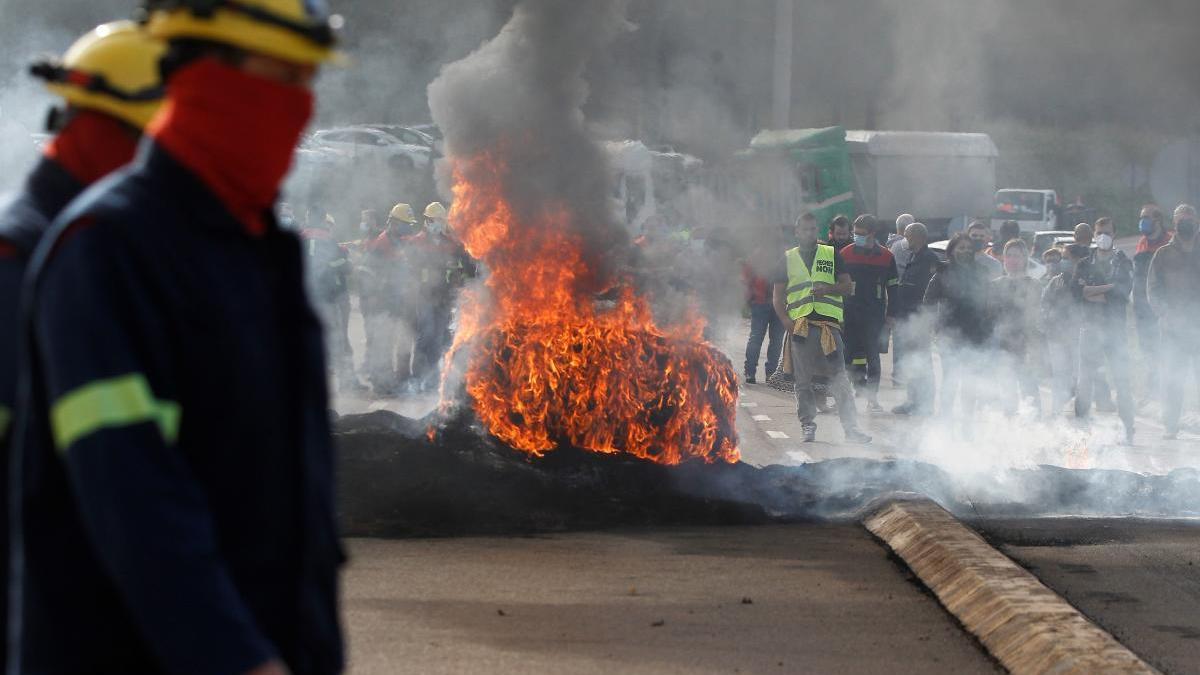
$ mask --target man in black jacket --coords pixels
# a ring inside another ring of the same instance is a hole
[[[1094,255],[1079,265],[1072,291],[1081,308],[1080,365],[1076,390],[1075,413],[1077,418],[1089,418],[1097,372],[1103,364],[1117,393],[1117,409],[1124,424],[1126,444],[1132,444],[1133,440],[1135,412],[1131,389],[1128,364],[1129,356],[1126,337],[1128,301],[1132,286],[1132,263],[1126,256],[1117,256],[1111,234],[1104,233],[1096,237],[1097,249]]]
[[[893,296],[895,300],[890,310],[895,323],[896,355],[904,359],[901,369],[907,376],[907,394],[905,402],[893,408],[892,413],[904,415],[913,414],[926,415],[932,413],[934,397],[933,367],[930,348],[932,332],[928,315],[921,312],[925,292],[940,263],[938,256],[927,247],[928,235],[926,225],[914,222],[906,227],[904,235],[908,243],[909,259],[900,280],[899,286]]]

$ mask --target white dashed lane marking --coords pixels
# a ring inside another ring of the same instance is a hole
[[[752,415],[752,420],[761,422],[764,421],[771,421],[772,418],[770,416],[763,414]]]
[[[754,408],[758,406],[758,403],[753,401],[743,401],[739,403],[742,407],[749,408]]]
[[[768,430],[766,432],[768,436],[774,439],[787,439],[790,437],[785,433],[780,431]]]
[[[796,451],[790,451],[786,453],[792,460],[798,463],[810,463],[815,461],[811,455],[803,451],[798,450]]]

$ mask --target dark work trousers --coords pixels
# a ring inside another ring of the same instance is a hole
[[[1161,393],[1160,389],[1162,377],[1159,362],[1160,325],[1157,318],[1147,302],[1133,302],[1133,308],[1138,344],[1138,352],[1140,360],[1140,367],[1145,376],[1143,395],[1148,398],[1157,399]]]
[[[413,366],[413,374],[427,389],[437,384],[439,380],[439,362],[449,344],[452,303],[448,300],[436,300],[438,301],[419,303],[416,314],[417,332]]]
[[[348,328],[350,308],[350,300],[348,294],[343,293],[331,298],[326,298],[316,304],[317,313],[321,319],[324,331],[326,348],[328,353],[327,365],[333,372],[339,388],[346,382],[354,377],[353,354],[348,335]]]
[[[1178,433],[1184,395],[1184,387],[1189,374],[1195,374],[1200,384],[1200,363],[1195,354],[1196,341],[1200,336],[1200,331],[1186,330],[1168,330],[1164,329],[1161,334],[1161,344],[1165,354],[1169,354],[1170,358],[1161,371],[1163,382],[1163,425],[1166,433]]]
[[[893,358],[897,360],[896,368],[905,374],[906,382],[906,403],[916,414],[932,414],[934,405],[934,383],[931,347],[931,339],[928,322],[915,315],[900,319],[893,334]]]
[[[751,317],[750,331],[745,351],[744,373],[749,377],[755,377],[761,354],[761,349],[764,338],[767,338],[766,377],[775,372],[779,362],[782,346],[784,326],[770,303],[762,304],[750,303]]]
[[[880,308],[861,309],[852,307],[845,314],[845,361],[851,382],[856,387],[864,387],[869,397],[873,398],[877,395],[881,375],[880,342],[884,327],[884,313]]]
[[[1090,417],[1094,380],[1100,368],[1104,366],[1116,392],[1118,413],[1127,431],[1133,431],[1135,410],[1129,376],[1129,357],[1123,322],[1109,327],[1086,327],[1082,330],[1079,354],[1078,380],[1075,404],[1075,415],[1080,418]]]

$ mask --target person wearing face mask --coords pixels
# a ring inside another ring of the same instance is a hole
[[[439,360],[449,343],[451,312],[453,308],[456,289],[464,283],[469,260],[461,245],[449,237],[448,212],[440,202],[433,202],[424,210],[425,224],[423,229],[406,240],[405,251],[406,266],[417,275],[418,291],[414,301],[416,336],[410,390],[414,393],[433,391],[439,382]]]
[[[335,20],[315,0],[144,0],[144,30],[168,46],[160,66],[167,87],[164,105],[148,126],[137,156],[127,169],[76,199],[59,215],[35,252],[25,281],[27,411],[19,430],[17,516],[20,571],[11,583],[21,619],[12,673],[219,673],[265,675],[340,673],[345,666],[337,597],[339,567],[344,559],[336,527],[328,392],[321,325],[304,291],[302,242],[278,225],[273,208],[314,104],[312,84],[320,64],[335,59]]]
[[[1142,398],[1138,406],[1159,398],[1161,378],[1160,354],[1159,345],[1160,339],[1159,320],[1149,302],[1147,291],[1147,281],[1150,264],[1156,252],[1170,241],[1170,233],[1166,228],[1162,211],[1156,204],[1146,204],[1140,211],[1138,225],[1140,235],[1133,258],[1133,287],[1131,301],[1137,338],[1140,370],[1144,375]]]
[[[1094,235],[1093,240],[1097,247],[1093,252],[1092,257],[1093,263],[1100,254],[1099,244],[1102,236],[1108,236],[1110,245],[1104,254],[1106,269],[1108,265],[1128,270],[1130,274],[1130,283],[1132,283],[1132,261],[1125,252],[1115,247],[1116,236],[1114,223],[1109,216],[1097,218],[1092,227]],[[1102,365],[1096,372],[1092,380],[1094,388],[1091,399],[1095,401],[1097,410],[1104,412],[1112,412],[1116,410],[1113,400],[1107,369]],[[1128,308],[1130,293],[1127,291],[1123,308]]]
[[[1132,286],[1132,264],[1127,257],[1117,256],[1111,235],[1102,233],[1094,237],[1097,249],[1090,258],[1080,263],[1072,289],[1081,312],[1078,377],[1076,389],[1075,414],[1078,419],[1088,420],[1094,394],[1108,395],[1108,387],[1097,387],[1095,383],[1102,367],[1116,391],[1117,410],[1124,425],[1126,444],[1133,444],[1135,410],[1130,383],[1126,334],[1128,300]]]
[[[856,219],[853,226],[853,243],[839,251],[854,285],[854,291],[846,304],[845,322],[846,364],[855,388],[866,395],[869,412],[884,412],[877,399],[881,373],[881,351],[886,350],[886,328],[890,328],[895,319],[889,309],[893,294],[899,283],[895,262],[890,251],[879,245],[875,233],[876,219],[871,214],[863,214]]]
[[[380,398],[397,396],[409,374],[409,363],[412,355],[416,307],[420,297],[415,270],[406,259],[405,250],[415,228],[420,225],[410,204],[402,202],[394,205],[380,234],[368,244],[359,276],[360,295],[366,335],[365,368],[374,396]]]
[[[971,250],[975,253],[979,267],[984,275],[990,280],[1003,275],[1003,265],[999,260],[986,254],[989,245],[991,241],[991,229],[985,222],[976,220],[968,226],[966,233]]]
[[[0,570],[8,570],[8,524],[10,442],[18,414],[18,376],[23,360],[21,306],[21,284],[35,248],[57,214],[89,186],[132,161],[143,130],[159,108],[164,92],[157,64],[166,48],[133,22],[120,21],[100,25],[77,40],[60,60],[44,60],[32,65],[31,74],[45,82],[48,92],[61,98],[62,107],[51,108],[46,130],[54,134],[18,191],[0,207],[0,463]],[[0,634],[7,635],[7,599],[0,594]],[[5,645],[0,643],[0,660],[4,660]]]
[[[1175,234],[1171,241],[1157,250],[1151,261],[1147,281],[1147,297],[1160,322],[1164,354],[1170,355],[1170,362],[1164,364],[1163,414],[1164,438],[1173,439],[1178,433],[1184,385],[1188,372],[1197,372],[1195,349],[1200,333],[1195,319],[1200,311],[1200,255],[1196,247],[1197,217],[1195,208],[1187,204],[1178,206],[1174,214]]]
[[[1000,396],[1002,408],[1010,415],[1017,413],[1019,400],[1028,401],[1037,415],[1041,414],[1040,396],[1035,367],[1030,358],[1032,349],[1040,342],[1039,314],[1041,290],[1039,283],[1028,275],[1029,247],[1018,237],[1008,241],[1003,252],[1004,276],[992,281],[989,291],[989,310],[994,329],[992,338],[1001,362],[996,371],[1004,381]]]
[[[1078,244],[1071,244],[1065,248],[1063,258],[1057,271],[1042,291],[1041,304],[1043,330],[1046,340],[1052,374],[1051,391],[1051,415],[1059,414],[1068,401],[1074,396],[1077,379],[1081,325],[1081,310],[1076,290],[1078,286],[1077,267],[1089,257],[1089,248]]]
[[[1043,287],[1051,281],[1055,276],[1061,272],[1061,265],[1063,258],[1062,251],[1057,248],[1050,248],[1043,252],[1041,259],[1046,269],[1046,274],[1042,277]]]
[[[978,261],[976,246],[968,234],[958,233],[947,244],[948,263],[940,267],[931,279],[922,303],[932,315],[935,324],[937,349],[941,358],[942,384],[938,414],[951,425],[958,418],[963,435],[970,437],[972,431],[971,422],[983,373],[985,350],[992,332],[988,308],[989,276]],[[961,404],[956,419],[955,410],[956,398]]]

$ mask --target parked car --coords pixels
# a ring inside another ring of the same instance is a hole
[[[431,167],[436,150],[431,144],[405,141],[399,133],[368,126],[354,126],[320,130],[312,133],[301,148],[333,154],[356,160],[366,159],[380,162],[393,169],[429,171]],[[411,140],[419,140],[415,135]]]
[[[1047,250],[1057,245],[1064,237],[1072,241],[1074,235],[1073,231],[1053,230],[1035,232],[1031,243],[1033,256],[1040,259],[1041,255]]]
[[[433,149],[435,155],[442,155],[442,138],[429,133],[425,130],[413,127],[389,124],[363,124],[355,126],[383,131],[393,136],[402,142],[407,144],[424,146]]]

